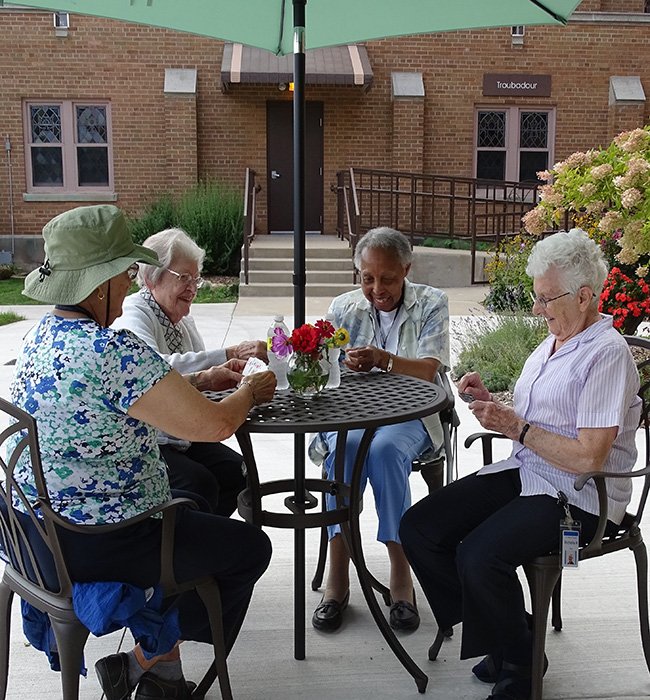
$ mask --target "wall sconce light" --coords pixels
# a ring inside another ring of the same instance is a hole
[[[287,83],[282,82],[278,84],[278,90],[281,91],[286,91],[287,87]]]

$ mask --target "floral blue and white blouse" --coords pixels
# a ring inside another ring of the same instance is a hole
[[[65,319],[48,313],[27,336],[16,366],[16,373],[10,389],[12,401],[37,419],[43,468],[53,509],[77,524],[101,524],[118,522],[138,514],[171,498],[165,466],[157,446],[157,429],[127,415],[128,408],[172,369],[160,356],[130,332],[103,328],[90,319]],[[15,477],[29,498],[37,498],[29,466],[23,463],[17,466]]]

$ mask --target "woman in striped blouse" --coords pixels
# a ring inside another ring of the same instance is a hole
[[[580,229],[555,234],[535,244],[525,271],[534,279],[533,313],[545,319],[550,334],[529,357],[515,386],[513,409],[493,399],[476,372],[462,377],[458,389],[474,396],[470,409],[483,427],[513,439],[510,457],[487,466],[420,501],[403,516],[400,531],[403,548],[421,584],[441,629],[463,622],[461,658],[488,655],[472,669],[480,680],[494,684],[490,700],[525,700],[529,699],[532,638],[516,568],[535,557],[557,549],[566,502],[573,519],[582,522],[581,539],[588,542],[597,527],[598,499],[592,481],[580,492],[572,488],[577,474],[598,470],[630,472],[636,460],[635,434],[639,418],[638,375],[625,339],[612,327],[612,318],[598,313],[598,301],[608,270],[599,247]],[[632,493],[629,478],[607,482],[609,517],[613,529],[621,522]]]

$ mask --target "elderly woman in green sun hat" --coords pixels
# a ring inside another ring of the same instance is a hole
[[[56,217],[43,228],[46,261],[26,278],[24,295],[55,306],[28,334],[18,358],[11,387],[12,401],[37,419],[43,467],[53,508],[72,523],[97,525],[120,522],[170,499],[172,493],[157,443],[158,429],[190,440],[219,441],[228,437],[242,424],[253,405],[271,400],[275,386],[275,376],[268,371],[245,378],[239,388],[219,403],[210,402],[154,351],[130,332],[111,329],[141,262],[158,266],[156,253],[132,242],[122,211],[111,205],[79,207]],[[205,512],[181,508],[175,524],[175,578],[180,582],[209,574],[218,581],[222,598],[224,631],[228,650],[233,645],[247,609],[254,584],[268,566],[272,547],[264,532],[246,523]],[[161,520],[151,518],[126,530],[88,538],[63,529],[60,536],[71,576],[74,582],[121,581],[146,589],[158,582]],[[140,648],[99,659],[95,668],[107,700],[126,700],[137,686],[135,700],[190,697],[192,686],[183,679],[178,645],[167,655],[146,660]],[[178,601],[182,639],[211,642],[206,610],[194,592],[183,594]],[[36,494],[29,467],[17,468],[16,478],[29,497]],[[234,388],[241,375],[235,370],[222,388]]]

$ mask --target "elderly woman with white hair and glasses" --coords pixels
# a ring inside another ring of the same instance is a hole
[[[578,474],[599,470],[624,473],[633,469],[636,459],[635,435],[640,415],[639,377],[626,341],[612,326],[612,318],[598,313],[598,299],[608,272],[600,247],[579,229],[557,233],[535,243],[525,271],[533,278],[534,298],[533,313],[545,319],[550,334],[529,356],[514,389],[513,409],[495,400],[475,372],[467,374],[459,381],[459,390],[474,396],[469,408],[484,428],[504,434],[513,441],[509,458],[495,462],[423,499],[404,515],[400,530],[403,546],[441,629],[463,622],[460,658],[488,655],[471,669],[480,680],[493,685],[490,700],[528,700],[531,690],[532,636],[516,568],[537,556],[558,550],[561,522],[568,508],[573,520],[581,521],[581,543],[588,542],[595,532],[599,513],[597,492],[592,480],[579,492],[572,487]],[[608,511],[612,531],[620,524],[631,496],[631,480],[620,479],[607,481]]]
[[[158,429],[191,441],[218,441],[229,437],[244,422],[252,406],[272,400],[276,379],[270,371],[246,377],[240,386],[219,403],[208,400],[145,343],[131,333],[109,327],[119,314],[139,264],[158,265],[155,251],[133,243],[123,213],[111,204],[76,208],[58,215],[43,228],[46,262],[26,277],[24,295],[55,307],[26,335],[10,389],[13,402],[36,418],[44,475],[53,510],[76,525],[100,525],[123,522],[171,499],[170,486],[157,443]],[[234,643],[250,601],[254,584],[270,562],[271,546],[267,536],[259,529],[241,521],[183,507],[176,515],[174,527],[174,575],[179,583],[210,575],[218,582],[222,600],[224,634],[228,651]],[[78,582],[121,582],[145,589],[157,584],[160,570],[161,519],[152,517],[121,531],[85,536],[60,527],[59,535],[72,581]],[[183,678],[178,645],[165,655],[147,659],[138,645],[132,652],[113,654],[97,661],[96,669],[107,700],[126,700],[137,685],[135,700],[190,697],[191,688]],[[178,600],[181,640],[212,641],[205,608],[196,592],[186,592]],[[19,464],[14,472],[17,483],[30,498],[38,499],[30,465]]]
[[[410,243],[404,235],[392,228],[380,227],[367,232],[358,243],[355,252],[355,266],[359,270],[361,288],[339,296],[332,301],[329,312],[337,325],[349,329],[351,346],[346,352],[344,363],[350,370],[358,372],[381,371],[409,375],[433,382],[439,369],[445,371],[449,364],[448,304],[445,292],[430,286],[411,283],[407,278],[412,259]],[[364,465],[361,484],[371,483],[378,515],[377,539],[386,545],[390,564],[390,592],[392,601],[389,616],[390,626],[405,632],[415,631],[420,624],[410,568],[401,546],[398,531],[401,517],[411,503],[409,480],[412,461],[433,446],[441,446],[443,438],[439,417],[435,415],[423,419],[378,428],[374,435]],[[339,627],[349,600],[349,556],[338,526],[330,526],[329,531],[329,569],[325,592],[312,617],[312,625],[320,631],[331,632]],[[314,462],[323,464],[329,479],[333,479],[337,432],[320,433],[310,445],[310,456]],[[349,482],[363,430],[349,432],[346,445],[345,478]],[[335,496],[327,496],[327,508],[335,508]]]
[[[123,305],[123,314],[112,324],[115,329],[129,329],[155,350],[175,369],[200,390],[221,389],[223,380],[238,379],[245,360],[254,356],[266,360],[266,342],[248,341],[222,349],[207,350],[190,312],[197,291],[204,283],[201,273],[205,252],[180,228],[171,228],[152,235],[143,244],[157,253],[161,266],[140,265],[137,277],[140,291],[127,297]],[[246,486],[242,456],[224,444],[183,441],[174,436],[159,434],[161,452],[167,463],[172,488],[199,494],[216,514],[230,516],[237,508],[237,495]]]

